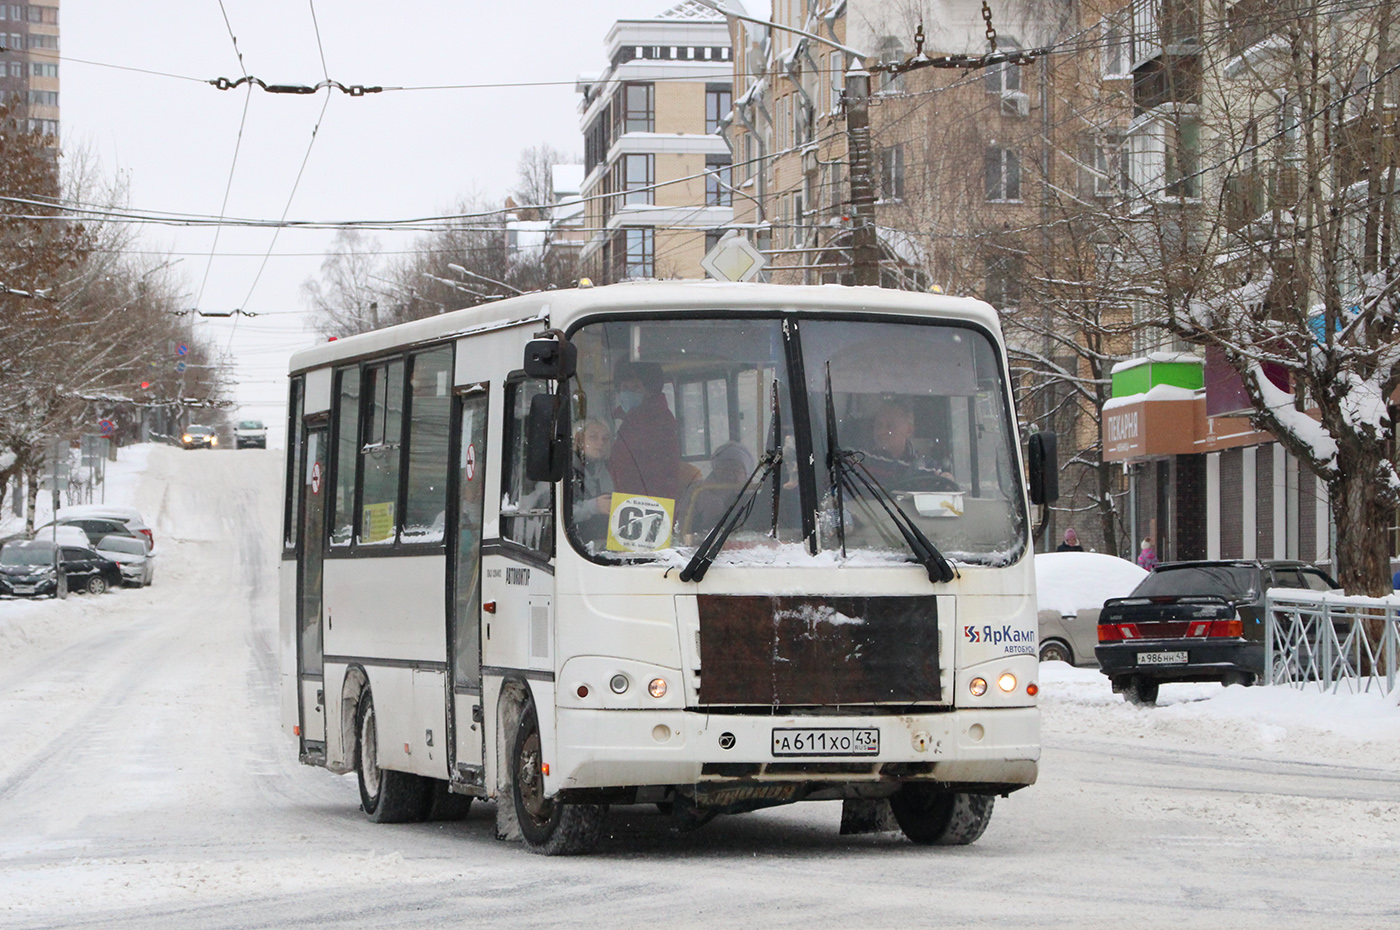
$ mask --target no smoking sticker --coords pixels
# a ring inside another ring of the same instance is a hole
[[[311,489],[313,494],[318,494],[321,487],[321,482],[322,478],[321,471],[321,466],[319,462],[312,463],[310,478]]]
[[[476,453],[474,444],[468,444],[464,456],[463,468],[466,480],[469,482],[474,480],[476,465]]]

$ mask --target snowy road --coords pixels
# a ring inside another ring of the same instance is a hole
[[[918,849],[893,835],[839,838],[837,805],[814,804],[718,820],[696,833],[674,837],[664,819],[642,807],[614,810],[611,835],[590,858],[551,860],[495,840],[491,807],[480,804],[465,823],[377,826],[363,820],[353,779],[297,765],[292,741],[278,733],[275,664],[277,527],[280,509],[279,452],[206,453],[142,447],[144,470],[130,481],[131,500],[154,522],[161,553],[155,586],[92,598],[0,603],[0,928],[511,927],[913,927],[1381,927],[1400,918],[1400,710],[1376,701],[1199,686],[1164,687],[1162,708],[1124,706],[1098,675],[1054,665],[1044,668],[1044,752],[1040,784],[1002,801],[984,838],[969,849]]]

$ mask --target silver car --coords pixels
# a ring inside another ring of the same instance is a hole
[[[148,550],[143,540],[126,536],[109,535],[100,539],[95,550],[105,558],[117,563],[124,586],[139,587],[150,585],[153,579],[154,561],[154,553]]]
[[[1148,573],[1133,563],[1115,556],[1089,552],[1056,552],[1036,554],[1035,561],[1038,600],[1039,652],[1041,661],[1062,661],[1075,665],[1098,668],[1095,649],[1098,644],[1097,628],[1100,609],[1107,598],[1128,596]]]

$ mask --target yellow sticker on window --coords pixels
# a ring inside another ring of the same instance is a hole
[[[361,543],[374,543],[391,539],[394,532],[394,502],[387,502],[368,504],[363,507],[363,517],[362,524],[363,534],[361,538]]]
[[[612,551],[649,552],[670,547],[675,507],[675,499],[613,493],[608,526],[607,549]]]

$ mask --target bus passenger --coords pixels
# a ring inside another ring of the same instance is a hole
[[[580,539],[587,541],[605,540],[614,484],[608,468],[612,444],[612,434],[608,425],[597,419],[589,419],[575,432],[575,449],[572,467],[573,493],[573,517]]]
[[[618,393],[618,407],[615,413],[622,421],[616,432],[609,468],[616,492],[676,500],[681,465],[678,426],[664,394],[664,374],[659,364],[625,361],[617,367],[615,382]]]

